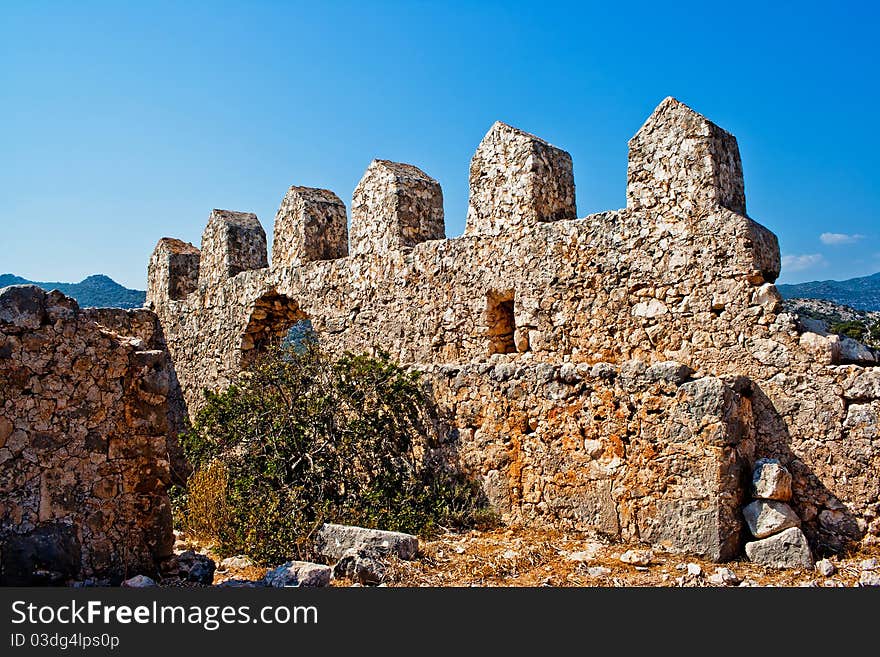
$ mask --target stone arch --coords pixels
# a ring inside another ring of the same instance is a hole
[[[241,367],[246,367],[253,363],[261,353],[265,352],[270,347],[280,345],[288,335],[292,327],[304,322],[310,322],[309,316],[302,311],[298,303],[289,297],[272,290],[255,301],[239,346]]]

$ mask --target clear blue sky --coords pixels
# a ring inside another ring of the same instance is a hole
[[[330,187],[346,202],[372,157],[415,163],[443,184],[448,236],[462,233],[466,209],[468,164],[475,146],[497,118],[535,133],[573,154],[580,215],[625,206],[626,143],[661,99],[673,94],[737,136],[743,157],[749,215],[778,233],[786,260],[782,282],[848,277],[880,271],[880,165],[880,65],[880,10],[870,2],[733,3],[583,2],[378,3],[352,2],[39,2],[2,0],[0,12],[0,270],[39,280],[77,281],[94,272],[106,273],[127,286],[144,288],[148,256],[160,236],[174,236],[197,244],[212,207],[256,212],[270,236],[273,216],[289,184]]]

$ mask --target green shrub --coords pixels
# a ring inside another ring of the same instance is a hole
[[[437,421],[415,374],[404,371],[383,355],[375,357],[347,353],[332,361],[313,340],[270,351],[222,393],[206,392],[206,404],[196,417],[192,428],[181,436],[181,443],[194,469],[180,521],[183,528],[216,542],[221,553],[244,553],[264,563],[310,556],[313,532],[324,522],[338,522],[394,530],[423,533],[441,525],[468,526],[492,517],[477,486],[446,467],[438,457]]]
[[[831,333],[849,337],[856,340],[863,341],[867,331],[867,327],[863,321],[843,321],[831,325],[829,329]]]

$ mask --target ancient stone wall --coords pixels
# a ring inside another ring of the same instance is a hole
[[[718,560],[731,558],[740,552],[742,480],[755,449],[749,393],[740,380],[726,381],[712,377],[692,379],[690,369],[671,360],[649,366],[638,360],[616,365],[605,363],[530,364],[507,363],[430,366],[424,371],[435,400],[451,421],[448,449],[455,455],[457,467],[481,482],[488,499],[505,521],[598,532],[610,538],[645,542]]]
[[[166,492],[170,474],[166,446],[169,423],[168,395],[171,388],[172,368],[166,352],[155,347],[157,323],[148,311],[110,311],[143,337],[124,337],[101,327],[89,317],[103,315],[104,311],[81,311],[73,299],[32,286],[14,286],[0,290],[0,582],[12,585],[54,584],[86,580],[116,582],[135,573],[156,573],[160,561],[172,554],[171,510]]]
[[[626,208],[576,219],[571,157],[540,139],[499,123],[488,132],[471,162],[468,222],[464,237],[442,239],[438,184],[413,166],[373,162],[356,190],[352,216],[352,256],[267,267],[259,248],[258,224],[249,219],[249,241],[203,239],[199,268],[216,272],[184,298],[173,298],[165,290],[188,287],[172,279],[167,242],[161,240],[151,261],[148,300],[158,313],[190,410],[198,408],[202,387],[220,388],[267,343],[264,335],[278,339],[292,323],[309,318],[324,345],[332,350],[383,349],[399,361],[427,370],[442,365],[542,366],[679,362],[700,379],[747,379],[756,455],[778,457],[795,473],[795,506],[811,539],[829,547],[880,534],[877,481],[868,474],[880,467],[880,447],[876,435],[877,396],[848,397],[850,383],[875,371],[844,364],[831,338],[808,332],[794,316],[783,313],[774,282],[781,266],[776,236],[746,215],[742,169],[736,138],[674,99],[665,99],[630,142]],[[213,212],[206,234],[235,234],[239,214]],[[519,514],[530,522],[563,522],[558,508],[536,504]],[[627,445],[623,465],[633,478],[643,465]],[[219,270],[214,262],[251,262],[250,268]],[[493,385],[484,374],[471,374],[472,389]],[[538,399],[541,393],[523,383],[523,399]],[[455,426],[460,411],[441,394]],[[508,468],[497,475],[515,479],[517,473]],[[501,423],[493,440],[506,441]],[[468,452],[466,430],[460,450]]]
[[[125,339],[138,349],[163,352],[167,354],[167,346],[157,314],[145,308],[133,309],[109,308],[85,308],[80,310],[81,316],[96,323],[100,327]],[[167,409],[166,443],[171,470],[172,482],[184,486],[191,470],[179,442],[179,435],[185,429],[188,415],[186,405],[178,379],[169,359],[168,375],[169,379],[166,399]]]

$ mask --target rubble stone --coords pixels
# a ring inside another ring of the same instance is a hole
[[[790,473],[777,459],[765,459],[756,460],[753,472],[752,483],[752,496],[758,499],[775,500],[786,502],[790,500],[792,495],[791,486],[792,477]]]
[[[332,574],[332,568],[326,565],[300,561],[289,561],[268,572],[264,578],[267,585],[275,588],[294,587],[324,587],[329,586]]]
[[[744,516],[752,535],[758,538],[764,538],[788,528],[800,526],[800,519],[787,503],[770,500],[755,500],[743,509]]]
[[[779,533],[763,539],[746,543],[745,548],[746,554],[751,561],[755,563],[779,569],[790,568],[811,569],[813,565],[812,554],[806,537],[798,527],[791,527]]]

